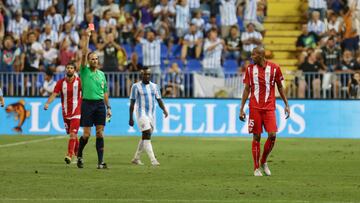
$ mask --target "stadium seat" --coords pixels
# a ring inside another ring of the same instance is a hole
[[[134,50],[137,54],[139,58],[142,58],[143,57],[142,46],[141,44],[137,44],[134,49]]]
[[[132,52],[133,51],[131,45],[127,44],[122,44],[121,46],[125,49],[127,56],[128,59],[130,59]]]
[[[202,65],[199,60],[195,59],[191,59],[187,61],[186,70],[190,72],[196,71],[195,72],[203,70],[202,69]]]
[[[168,56],[170,60],[171,59],[180,58],[181,52],[181,45],[175,44],[171,47],[171,51],[170,51]]]
[[[233,73],[237,71],[238,65],[237,61],[233,59],[228,59],[226,60],[225,60],[223,65],[224,69],[224,72],[227,73]]]
[[[245,30],[244,23],[240,16],[237,17],[238,25],[240,32],[245,32]]]
[[[161,59],[166,59],[168,56],[168,50],[167,46],[163,43],[161,43]]]

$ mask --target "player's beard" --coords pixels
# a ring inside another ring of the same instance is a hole
[[[68,73],[66,74],[69,79],[73,77],[74,75],[74,73]]]

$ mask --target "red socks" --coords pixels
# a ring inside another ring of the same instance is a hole
[[[74,149],[77,147],[75,146],[79,146],[77,144],[78,142],[76,138],[74,139],[70,138],[68,142],[68,151],[67,156],[71,157],[78,151]]]
[[[76,139],[76,142],[74,150],[74,155],[77,156],[79,145],[79,141],[76,137],[75,141]]]
[[[268,138],[264,146],[264,149],[261,160],[261,164],[267,163],[266,162],[267,158],[270,153],[271,152],[273,147],[275,143],[275,139],[277,138],[273,137],[275,138]]]
[[[258,142],[254,140],[252,142],[252,152],[254,163],[254,169],[255,171],[258,167],[259,168],[260,151],[260,142]]]

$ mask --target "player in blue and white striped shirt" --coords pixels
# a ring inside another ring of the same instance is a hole
[[[142,139],[140,140],[132,163],[139,165],[143,165],[140,159],[140,156],[143,150],[145,150],[149,157],[152,165],[156,166],[160,165],[160,164],[155,157],[152,147],[151,140],[151,135],[154,128],[155,106],[155,100],[157,100],[159,106],[163,111],[165,118],[168,116],[168,113],[161,98],[161,95],[158,86],[150,81],[150,77],[151,73],[149,68],[145,68],[141,70],[141,78],[142,80],[132,85],[130,98],[129,119],[129,125],[134,127],[134,120],[133,118],[134,108],[136,108],[136,117],[138,126],[142,133]]]

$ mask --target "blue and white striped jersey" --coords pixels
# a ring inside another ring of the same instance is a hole
[[[50,7],[51,5],[52,7],[53,1],[51,0],[38,0],[38,2],[37,9],[43,11],[44,11]]]
[[[309,0],[309,8],[320,9],[327,9],[327,4],[325,0]]]
[[[179,28],[186,29],[189,27],[190,17],[191,19],[190,10],[188,6],[186,6],[184,7],[179,5],[176,5],[176,26],[174,27]]]
[[[325,32],[326,31],[326,27],[325,23],[320,20],[316,21],[318,22],[313,21],[309,21],[308,24],[308,31],[311,32],[315,32],[317,34],[321,34]]]
[[[222,39],[218,38],[214,41],[210,41],[209,39],[206,39],[204,44],[203,51],[204,55],[203,62],[203,68],[208,69],[218,68],[221,67],[221,55],[224,48],[222,44],[220,43]],[[208,50],[208,48],[215,45],[216,43],[217,45],[214,49],[210,50]]]
[[[52,26],[52,30],[56,31],[57,33],[60,29],[60,26],[63,25],[64,21],[62,16],[60,14],[56,13],[54,16],[48,15],[46,19],[46,23],[50,24]]]
[[[141,81],[138,82],[132,85],[131,91],[130,100],[135,100],[135,107],[137,119],[143,116],[146,116],[150,118],[154,118],[156,101],[157,99],[161,99],[161,96],[160,91],[157,84],[150,82],[148,83],[150,84],[145,84]]]
[[[257,1],[255,0],[247,0],[246,3],[247,3],[246,6],[244,20],[250,21],[254,21],[257,20],[257,12],[256,14],[257,8]]]
[[[237,24],[237,21],[235,0],[231,0],[225,1],[226,0],[221,0],[220,11],[221,21],[221,25],[224,26],[229,26]]]
[[[7,32],[11,32],[14,37],[19,38],[25,30],[27,30],[29,26],[29,22],[24,18],[22,16],[19,22],[18,22],[14,19],[10,20],[10,21],[7,27]]]
[[[140,41],[140,42],[142,45],[143,61],[143,65],[146,66],[159,66],[161,63],[161,39],[155,39],[155,40],[151,42],[146,39],[142,38]]]

